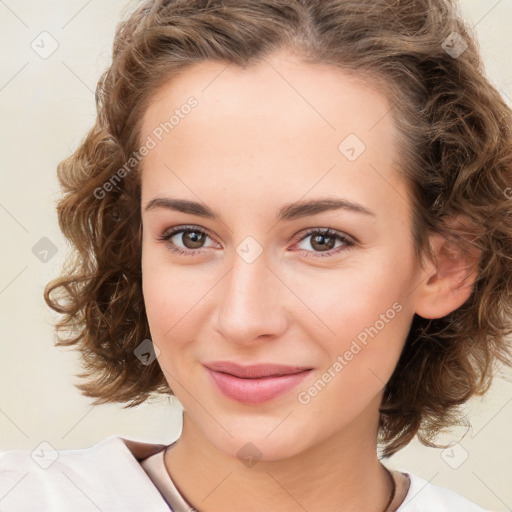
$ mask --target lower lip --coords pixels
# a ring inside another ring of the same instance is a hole
[[[311,370],[306,370],[298,373],[273,377],[255,378],[241,378],[228,374],[211,370],[212,369],[206,368],[218,389],[227,397],[246,404],[259,404],[270,400],[290,390],[296,386],[309,374]]]

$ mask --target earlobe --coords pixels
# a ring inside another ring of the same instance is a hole
[[[434,258],[420,275],[420,283],[415,292],[415,312],[421,317],[431,319],[443,317],[460,307],[471,295],[474,283],[478,273],[478,265],[480,258],[480,252],[475,243],[475,233],[468,228],[470,224],[466,217],[459,216],[446,223],[449,227],[457,229],[463,237],[459,243],[445,238],[439,234],[431,235],[430,242]]]

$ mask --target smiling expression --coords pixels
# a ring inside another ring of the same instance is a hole
[[[166,379],[196,427],[214,445],[232,455],[247,441],[256,444],[269,459],[291,455],[346,429],[375,428],[382,391],[396,365],[412,321],[417,263],[412,242],[409,193],[397,170],[397,132],[385,97],[339,69],[317,64],[304,64],[279,52],[247,69],[206,61],[188,69],[159,89],[144,116],[140,140],[144,140],[192,95],[198,104],[169,131],[144,158],[142,174],[142,263],[144,300],[153,341],[161,351],[158,360]],[[306,375],[272,398],[245,402],[222,393],[204,364],[223,360],[244,365],[270,363],[311,368]],[[327,372],[332,376],[317,393],[307,391]],[[363,332],[373,332],[358,352],[352,348]],[[301,391],[311,397],[307,404],[297,400]],[[342,369],[335,365],[341,355]]]

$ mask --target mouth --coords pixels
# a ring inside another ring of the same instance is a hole
[[[311,367],[301,366],[291,366],[280,364],[266,363],[250,365],[240,365],[235,363],[224,361],[206,363],[203,365],[211,370],[228,374],[241,378],[255,378],[276,377],[295,374],[312,369]]]
[[[249,405],[257,405],[271,400],[290,391],[306,378],[313,368],[268,364],[260,365],[242,366],[224,362],[210,363],[204,365],[217,391],[229,399]]]

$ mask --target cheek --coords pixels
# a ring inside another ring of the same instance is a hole
[[[143,245],[142,263],[142,287],[146,312],[153,340],[158,346],[163,345],[164,340],[171,338],[175,330],[182,331],[183,327],[181,319],[186,320],[186,316],[192,304],[197,303],[197,280],[194,284],[191,271],[183,271],[177,267],[171,267],[169,263],[165,258],[164,250],[160,247],[156,248],[150,247],[146,249]]]
[[[159,351],[157,361],[170,387],[177,395],[180,389],[179,382],[183,379],[179,377],[182,364],[182,359],[187,340],[194,339],[194,335],[186,329],[189,318],[191,299],[184,296],[194,289],[192,282],[188,287],[177,273],[166,271],[160,266],[151,262],[151,258],[147,258],[143,263],[142,268],[143,275],[142,284],[146,313],[153,343],[158,347]]]
[[[410,312],[398,301],[393,302],[390,308],[384,300],[383,317],[380,316],[381,302],[376,299],[368,302],[365,309],[353,308],[349,300],[342,304],[336,316],[338,320],[334,324],[334,312],[332,326],[335,334],[321,339],[317,334],[316,338],[322,345],[326,356],[310,389],[302,389],[301,404],[307,402],[313,411],[312,416],[322,415],[326,423],[341,426],[361,413],[374,400],[377,408],[380,394],[393,373],[401,353],[411,322]]]
[[[197,353],[198,347],[194,340],[200,339],[200,331],[206,328],[207,323],[205,319],[209,311],[207,304],[215,285],[219,278],[210,271],[204,272],[204,276],[199,272],[196,264],[180,265],[173,263],[163,247],[157,247],[149,245],[146,249],[143,244],[142,263],[142,287],[146,312],[152,340],[160,351],[158,361],[168,379],[172,376],[182,374],[185,360],[195,360],[199,358]],[[172,388],[174,383],[170,382]]]
[[[384,255],[382,252],[370,258],[365,258],[354,265],[339,272],[333,271],[326,280],[321,276],[314,279],[305,279],[295,275],[299,295],[307,299],[306,303],[311,305],[319,320],[323,321],[324,327],[330,327],[332,337],[341,337],[353,336],[378,321],[383,315],[392,319],[400,315],[395,315],[395,310],[399,307],[393,305],[398,301],[403,308],[404,297],[410,290],[410,266],[406,261],[398,264],[393,257]],[[314,324],[318,328],[318,320]]]
[[[411,325],[413,314],[406,302],[406,297],[410,290],[412,269],[410,261],[402,260],[398,266],[393,254],[386,255],[382,253],[362,264],[340,275],[337,284],[331,284],[328,294],[323,287],[312,287],[301,292],[308,297],[308,304],[314,304],[314,310],[317,314],[313,321],[303,323],[311,339],[322,339],[321,344],[327,356],[327,365],[332,365],[337,359],[341,355],[349,375],[353,372],[356,379],[358,371],[364,371],[370,375],[372,370],[385,381],[391,374],[399,357]]]

